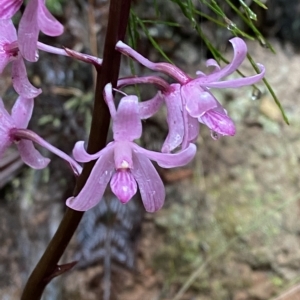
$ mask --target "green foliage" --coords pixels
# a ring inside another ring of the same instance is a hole
[[[65,2],[65,0],[46,0],[47,6],[48,9],[55,15],[62,15],[63,11],[63,5]]]
[[[197,16],[207,20],[222,28],[226,28],[231,32],[233,36],[238,36],[246,39],[259,41],[260,45],[275,54],[275,51],[271,44],[266,40],[255,24],[257,20],[257,15],[244,0],[239,0],[239,6],[237,6],[230,0],[221,1],[211,0],[198,0],[199,4],[204,5],[208,8],[209,13],[205,13],[195,7],[195,1],[189,0],[184,1],[180,0],[168,0],[178,7],[189,22],[191,27],[195,30],[201,39],[217,61],[227,63],[228,62],[219,50],[216,44],[217,41],[212,41],[203,31],[200,25],[197,21]],[[166,26],[179,27],[183,25],[169,20],[161,20],[164,16],[160,12],[158,0],[155,0],[153,5],[156,15],[156,20],[142,20],[135,11],[131,11],[129,30],[129,44],[136,49],[137,42],[140,38],[142,32],[153,46],[167,62],[173,63],[159,44],[151,34],[147,26],[150,24],[162,24]],[[281,112],[283,118],[288,125],[289,123],[288,119],[280,102],[266,78],[263,81]],[[225,13],[229,8],[233,11],[237,20],[239,20],[238,24],[230,19]],[[261,0],[254,0],[250,2],[263,9],[267,9],[266,5]],[[247,57],[253,68],[257,73],[259,71],[252,57],[248,53]],[[258,89],[254,84],[254,92],[257,93]],[[244,76],[240,71],[236,71],[242,76]],[[246,33],[244,28],[248,29]],[[239,24],[242,24],[243,28]]]
[[[65,110],[70,112],[74,115],[76,114],[83,115],[84,117],[84,122],[85,132],[89,132],[89,131],[91,124],[91,114],[90,112],[93,99],[94,95],[93,92],[87,92],[89,93],[75,95],[69,99],[65,102],[64,107]]]

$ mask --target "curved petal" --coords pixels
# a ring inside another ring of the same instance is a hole
[[[212,72],[210,74],[217,72],[221,70],[221,68],[217,61],[213,59],[208,59],[206,62],[206,67],[212,67],[214,68]],[[198,71],[197,70],[196,75],[199,77],[203,76],[207,76],[204,72],[200,71]]]
[[[30,130],[26,129],[19,128],[15,128],[10,131],[11,136],[13,137],[15,141],[24,140],[29,140],[33,142],[38,144],[44,148],[48,150],[64,160],[69,163],[75,175],[79,175],[82,171],[82,167],[73,159],[68,155],[59,149],[49,143],[34,132]]]
[[[205,84],[205,87],[212,88],[236,88],[240,87],[254,84],[261,80],[264,77],[265,73],[265,67],[261,64],[257,64],[258,67],[260,71],[260,73],[252,76],[236,79],[226,80],[228,81],[213,82]]]
[[[195,118],[197,118],[201,116],[207,111],[215,108],[218,107],[218,102],[212,94],[208,91],[205,91],[193,81],[181,87],[181,94],[185,101],[186,105],[186,110],[188,111],[189,115]]]
[[[19,24],[18,33],[18,42],[20,51],[23,57],[27,60],[33,62],[37,61],[37,44],[39,32],[38,19],[38,12],[39,0],[30,0],[27,5],[24,12]]]
[[[26,98],[34,98],[38,96],[42,91],[43,90],[35,88],[30,82],[29,82],[24,62],[22,57],[20,55],[17,59],[12,62],[12,79],[14,88],[19,95]]]
[[[197,71],[196,72],[197,77],[205,76],[207,75],[203,72],[199,70]]]
[[[95,164],[89,177],[84,187],[76,197],[71,197],[66,200],[66,205],[71,208],[78,211],[85,211],[90,209],[96,205],[100,202],[104,193],[108,183],[111,178],[114,171],[114,165],[113,150],[111,147],[109,151],[104,151]]]
[[[38,24],[41,31],[45,34],[49,36],[58,36],[62,34],[64,30],[64,28],[62,24],[54,18],[45,5],[45,0],[39,0],[38,19]]]
[[[132,174],[129,169],[125,170],[119,170],[114,174],[113,175],[110,182],[110,186],[112,191],[123,204],[127,203],[136,193],[137,191],[137,184]]]
[[[50,159],[43,157],[35,148],[32,141],[26,140],[20,140],[17,144],[18,149],[21,157],[25,164],[29,166],[34,169],[42,169],[46,167],[49,163]]]
[[[14,105],[12,109],[11,116],[15,123],[17,128],[27,128],[29,122],[31,118],[34,105],[34,99],[32,98],[25,98],[21,96],[19,96]]]
[[[212,73],[213,73],[217,72],[221,70],[221,68],[217,61],[213,59],[208,59],[206,62],[206,67],[214,67],[214,69]]]
[[[159,91],[153,98],[146,101],[141,102],[140,101],[138,105],[139,107],[139,115],[141,119],[146,119],[152,117],[159,109],[162,105],[164,100],[164,98],[161,92]]]
[[[207,112],[204,115],[199,118],[199,122],[203,123],[204,124],[213,131],[221,135],[228,135],[232,136],[235,135],[236,131],[235,125],[232,119],[226,114],[216,110],[211,110]]]
[[[8,19],[12,18],[14,14],[18,11],[21,6],[23,2],[23,0],[0,0],[0,8],[1,6],[0,13],[0,19]]]
[[[180,84],[171,84],[174,89],[173,91],[166,94],[165,97],[165,102],[167,109],[167,121],[169,130],[161,151],[165,153],[169,153],[176,148],[182,143],[184,132],[184,123],[182,110],[182,106],[181,93],[180,88],[181,88]]]
[[[76,161],[81,162],[87,162],[98,159],[100,156],[105,155],[107,154],[104,154],[108,151],[111,151],[111,148],[114,147],[114,142],[110,143],[104,148],[98,152],[94,154],[90,154],[86,152],[85,147],[85,143],[84,141],[80,141],[75,144],[72,154]]]
[[[240,38],[236,37],[230,40],[231,43],[233,47],[234,53],[233,59],[232,59],[231,63],[230,63],[222,69],[218,71],[204,77],[200,77],[193,80],[198,82],[198,84],[206,86],[206,84],[210,82],[214,82],[220,80],[220,79],[233,73],[241,64],[244,60],[246,56],[247,52],[247,47],[246,43]]]
[[[191,78],[185,73],[180,69],[174,65],[173,64],[161,62],[162,63],[154,63],[149,60],[127,45],[121,41],[118,41],[115,49],[122,53],[123,54],[133,58],[134,59],[146,67],[152,70],[162,72],[172,77],[180,83],[184,83],[188,82]]]
[[[161,153],[147,150],[133,143],[134,154],[135,153],[139,153],[152,160],[156,161],[161,167],[166,168],[170,168],[183,166],[190,162],[192,160],[196,153],[197,148],[194,144],[190,143],[188,147],[181,151],[177,153]]]
[[[131,171],[134,177],[138,184],[142,200],[145,208],[147,212],[154,212],[158,210],[163,206],[165,198],[165,192],[164,185],[156,170],[152,164],[149,159],[142,154],[135,152],[134,151],[133,156],[134,167]]]
[[[130,96],[126,96],[122,98],[118,107],[117,111],[113,120],[113,125],[114,141],[132,141],[141,137],[142,131],[142,125],[139,113],[138,99],[137,96],[131,95]]]
[[[114,101],[112,86],[112,85],[113,84],[109,83],[105,85],[103,93],[104,99],[107,105],[112,119],[114,119],[114,118],[116,114],[116,107]]]

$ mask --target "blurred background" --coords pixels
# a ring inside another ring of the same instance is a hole
[[[197,143],[198,152],[194,161],[187,167],[169,170],[157,168],[166,186],[167,196],[164,208],[155,214],[145,214],[138,195],[124,206],[108,192],[98,206],[85,214],[80,226],[61,262],[79,261],[73,270],[51,282],[44,294],[44,300],[66,299],[79,300],[109,299],[132,300],[267,300],[287,300],[300,299],[300,190],[299,186],[300,130],[299,82],[300,78],[300,0],[267,0],[267,10],[252,1],[217,1],[226,16],[227,26],[219,26],[205,17],[217,18],[207,4],[214,1],[187,0],[200,14],[195,13],[192,25],[176,1],[156,0],[135,0],[133,5],[128,42],[134,44],[142,54],[155,61],[164,60],[162,52],[192,77],[198,69],[207,72],[204,61],[213,55],[199,35],[199,30],[230,61],[233,54],[228,39],[234,36],[232,28],[238,27],[245,35],[253,33],[229,3],[242,12],[244,2],[258,18],[253,23],[274,47],[275,55],[264,40],[247,41],[249,52],[254,60],[265,65],[267,78],[281,103],[290,122],[289,127],[284,121],[280,111],[263,83],[258,84],[259,91],[251,87],[212,91],[224,106],[237,125],[237,134],[233,137],[224,137],[216,141],[211,139],[209,130],[203,126]],[[12,146],[0,163],[0,300],[18,300],[28,277],[55,231],[64,213],[64,200],[72,194],[75,182],[67,166],[58,159],[45,152],[53,160],[47,169],[38,172],[23,165]],[[28,70],[32,83],[43,88],[43,92],[35,101],[34,116],[29,127],[69,154],[77,140],[87,140],[91,115],[95,75],[91,67],[77,61],[40,52],[40,58],[37,64],[28,64]],[[66,1],[52,0],[47,2],[51,10],[65,26],[65,33],[59,38],[40,37],[43,42],[101,56],[106,28],[109,0],[80,0]],[[163,108],[158,114],[143,123],[144,131],[141,142],[147,149],[159,151],[167,133],[165,112]],[[0,78],[0,94],[8,108],[12,106],[16,96],[11,86],[10,72],[8,68]],[[124,58],[120,76],[152,74],[147,70]],[[154,87],[143,86],[138,89],[142,99],[147,99],[156,93]],[[254,74],[254,70],[246,61],[240,69],[246,75]],[[136,88],[128,88],[127,93],[137,93]],[[151,38],[161,47],[153,47]]]

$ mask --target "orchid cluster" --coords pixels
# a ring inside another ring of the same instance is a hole
[[[134,77],[120,78],[116,88],[119,90],[128,85],[143,84],[151,84],[157,87],[157,93],[152,99],[141,101],[134,95],[125,95],[116,108],[113,93],[113,86],[108,82],[103,92],[112,120],[113,139],[103,150],[93,154],[86,153],[84,140],[77,142],[73,151],[73,158],[58,149],[27,128],[34,108],[34,99],[43,91],[31,84],[27,76],[24,60],[38,62],[38,50],[67,56],[100,66],[103,60],[67,49],[60,49],[38,42],[39,31],[51,36],[57,36],[63,33],[63,26],[50,14],[45,5],[45,0],[29,0],[16,31],[11,19],[21,6],[23,0],[0,0],[0,75],[9,63],[11,63],[12,81],[15,91],[19,95],[9,115],[0,97],[0,158],[11,144],[15,143],[24,162],[31,167],[37,169],[45,168],[51,160],[42,156],[34,147],[33,143],[36,143],[57,155],[70,164],[74,174],[79,176],[83,167],[79,164],[95,160],[96,162],[86,184],[77,196],[67,199],[66,205],[77,211],[85,211],[95,206],[101,199],[109,182],[112,191],[122,203],[127,203],[139,189],[146,212],[155,212],[163,206],[165,195],[164,185],[151,161],[156,161],[160,167],[169,168],[184,166],[192,160],[196,152],[196,141],[199,134],[200,124],[206,125],[210,130],[214,139],[223,136],[233,136],[236,131],[234,123],[225,110],[212,93],[210,88],[236,88],[254,84],[264,77],[265,70],[263,65],[257,64],[260,73],[239,79],[220,80],[236,71],[246,57],[247,47],[244,41],[237,37],[230,39],[234,52],[232,61],[222,69],[214,58],[207,61],[206,66],[213,69],[209,75],[199,71],[194,79],[174,65],[162,62],[156,63],[150,61],[120,40],[116,45],[116,50],[126,56],[130,57],[151,70],[163,73],[173,79],[171,84],[158,76]],[[134,142],[142,137],[142,120],[149,118],[158,112],[162,105],[166,105],[167,113],[168,133],[160,152],[148,151]]]

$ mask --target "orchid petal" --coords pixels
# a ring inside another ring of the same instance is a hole
[[[231,74],[239,67],[244,60],[246,56],[247,52],[247,47],[246,43],[240,38],[236,37],[230,40],[231,43],[233,47],[234,53],[234,55],[232,61],[226,66],[218,71],[204,77],[200,77],[195,79],[194,81],[198,82],[198,84],[205,86],[207,86],[207,83],[219,81],[222,78]]]
[[[45,0],[39,0],[38,20],[38,24],[41,31],[45,34],[49,36],[58,36],[62,34],[64,30],[63,26],[60,22],[56,20],[46,7],[45,4]]]
[[[206,83],[205,86],[205,87],[210,88],[236,88],[257,83],[259,81],[264,77],[265,73],[265,68],[263,65],[259,64],[257,64],[258,67],[260,71],[260,73],[255,75],[243,78],[234,79],[225,81],[217,82]]]
[[[156,170],[152,164],[149,159],[142,154],[134,151],[133,155],[133,159],[134,167],[131,171],[134,177],[138,184],[142,200],[146,211],[150,212],[154,212],[158,210],[163,206],[165,198],[165,192],[164,185]]]
[[[199,118],[199,122],[203,123],[213,131],[221,135],[228,135],[232,136],[236,134],[236,129],[233,121],[232,120],[225,112],[223,113],[219,111],[215,110],[211,110],[207,112],[204,115]]]
[[[90,209],[96,205],[100,202],[104,193],[108,183],[111,178],[114,171],[114,165],[113,148],[109,148],[108,151],[104,151],[95,164],[89,177],[86,183],[83,188],[77,196],[68,198],[66,202],[66,205],[71,208],[78,211],[85,211]],[[105,150],[106,148],[102,149]]]
[[[82,171],[82,167],[73,159],[68,155],[54,146],[49,143],[34,132],[30,130],[26,129],[19,128],[15,128],[10,131],[11,136],[13,137],[15,141],[24,140],[29,140],[33,142],[38,144],[44,148],[48,150],[64,160],[69,163],[75,175],[79,175]]]
[[[14,14],[18,11],[21,6],[23,2],[23,0],[0,0],[0,8],[1,6],[0,13],[0,19],[8,19],[12,18]]]
[[[104,99],[107,105],[112,119],[114,119],[116,112],[116,107],[114,101],[112,86],[112,85],[113,84],[109,83],[105,85],[103,93]]]
[[[117,111],[113,120],[113,125],[114,141],[132,141],[141,137],[142,131],[142,125],[139,113],[138,98],[133,95],[129,95],[131,96],[126,96],[122,98],[118,107]]]
[[[88,154],[85,149],[85,143],[84,141],[80,141],[75,144],[72,154],[76,161],[81,162],[87,162],[98,159],[100,156],[105,155],[105,152],[110,151],[111,151],[112,146],[113,148],[115,143],[111,143],[106,146],[105,148],[94,154]]]
[[[6,57],[0,57],[0,76],[1,74],[2,73],[4,69],[7,65],[9,63],[10,59],[7,55]]]
[[[164,168],[170,168],[183,166],[190,162],[193,158],[195,156],[196,152],[197,149],[195,145],[190,143],[188,147],[181,151],[176,153],[161,153],[148,150],[145,149],[141,147],[136,144],[133,144],[134,153],[139,153],[147,157],[152,160],[157,161],[158,165]]]
[[[214,69],[212,73],[210,74],[217,72],[221,70],[221,68],[217,61],[213,59],[208,59],[206,62],[206,67],[214,67]]]
[[[0,20],[0,74],[1,74],[8,63],[13,59],[13,55],[7,52],[8,51],[4,48],[8,45],[17,40],[17,36],[15,27],[10,19],[6,20]],[[0,6],[1,8],[1,3]]]
[[[29,122],[31,118],[34,105],[34,100],[33,98],[29,98],[29,99],[19,96],[14,105],[12,109],[11,116],[15,123],[17,128],[27,128]]]
[[[21,157],[24,162],[25,163],[29,166],[34,169],[42,169],[46,167],[49,163],[50,159],[43,157],[35,148],[32,141],[28,140],[20,140],[17,144],[18,149]]]
[[[182,109],[182,102],[181,97],[180,84],[172,84],[173,90],[165,95],[165,102],[167,109],[167,120],[169,131],[161,151],[165,153],[169,153],[176,148],[182,143],[184,132],[184,125]]]
[[[19,24],[18,34],[18,38],[19,48],[22,55],[26,60],[33,62],[37,61],[37,44],[39,32],[38,19],[38,14],[39,0],[30,0],[27,5],[24,12]]]
[[[162,106],[164,98],[161,93],[160,90],[153,98],[146,101],[140,102],[139,103],[139,115],[141,119],[147,119],[154,115],[159,109]]]
[[[200,125],[197,118],[194,118],[188,115],[188,141],[192,143],[196,141],[198,137],[200,129]]]
[[[13,85],[17,93],[21,96],[27,98],[34,98],[38,96],[42,91],[41,90],[36,88],[30,83],[28,79],[24,61],[23,60],[21,56],[20,55],[17,59],[12,62],[12,77]]]
[[[196,71],[197,78],[198,77],[205,76],[207,75],[203,72],[198,70],[199,71]]]
[[[1,74],[7,65],[11,60],[11,57],[8,55],[0,53],[0,74]],[[1,49],[0,47],[0,51],[1,53]],[[1,23],[0,25],[1,27]]]
[[[154,63],[149,60],[127,45],[121,41],[118,41],[115,49],[122,53],[123,54],[131,57],[149,69],[157,71],[162,72],[172,77],[176,80],[182,84],[188,82],[191,78],[185,73],[180,69],[174,65],[173,64],[161,62],[162,63]]]
[[[11,144],[12,143],[9,137],[7,136],[1,136],[0,139],[0,159],[2,158],[6,150]],[[0,130],[0,134],[2,134],[1,131],[1,127]]]
[[[6,20],[0,20],[0,37],[1,45],[0,43],[1,47],[2,45],[11,43],[17,40],[17,35],[15,27],[13,24],[12,20],[8,19]],[[1,3],[2,0],[0,0]]]
[[[0,99],[0,158],[1,158],[5,151],[10,145],[12,143],[12,139],[10,136],[10,129],[14,127],[15,126],[11,117],[8,113],[5,108],[1,96]]]
[[[207,111],[215,108],[219,105],[217,101],[212,94],[208,91],[206,91],[195,83],[195,79],[189,83],[181,87],[181,94],[184,99],[186,103],[186,110],[188,111],[189,115],[196,118],[201,116]]]
[[[13,121],[11,117],[5,108],[2,98],[0,96],[0,128],[4,127],[7,128],[15,127]]]
[[[127,203],[136,193],[137,191],[137,184],[132,173],[131,173],[129,169],[125,170],[118,170],[112,177],[110,182],[110,186],[112,190],[112,191],[123,204]]]

